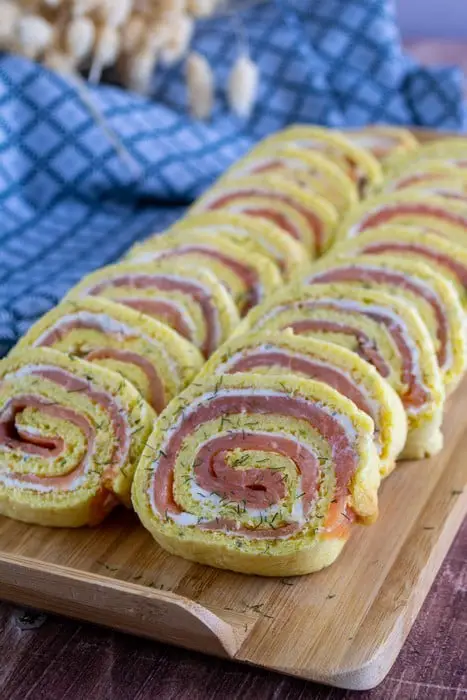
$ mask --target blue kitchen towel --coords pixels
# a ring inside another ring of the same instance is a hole
[[[168,226],[203,189],[258,139],[294,121],[336,126],[383,122],[458,129],[463,126],[462,77],[457,69],[424,69],[402,53],[392,1],[379,0],[272,0],[244,12],[242,16],[253,58],[260,66],[261,80],[256,108],[247,123],[236,118],[226,109],[224,87],[238,48],[233,24],[225,18],[204,21],[197,32],[193,47],[207,56],[215,71],[218,93],[213,119],[209,124],[196,123],[187,116],[183,65],[156,71],[151,100],[105,85],[93,90],[94,98],[141,168],[137,179],[117,155],[71,85],[54,74],[22,58],[0,54],[0,352],[7,350],[32,322],[52,306],[86,273],[120,257],[134,241]]]

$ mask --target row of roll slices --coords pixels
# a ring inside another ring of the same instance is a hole
[[[397,458],[422,458],[442,448],[441,422],[445,395],[457,385],[466,365],[463,320],[467,264],[467,204],[462,202],[467,145],[459,140],[421,147],[405,130],[377,128],[343,134],[301,125],[269,137],[223,176],[170,231],[133,248],[125,261],[87,276],[60,305],[37,322],[0,365],[0,511],[26,522],[58,526],[97,524],[119,503],[132,504],[143,523],[163,547],[184,557],[223,568],[268,575],[293,575],[317,570],[333,562],[347,541],[353,522],[372,523],[376,517],[379,481],[393,469]]]

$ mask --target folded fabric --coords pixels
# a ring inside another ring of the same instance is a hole
[[[259,4],[242,15],[254,60],[258,63],[261,77],[256,106],[249,122],[242,122],[229,113],[222,90],[239,47],[233,24],[225,18],[205,21],[195,36],[194,48],[206,55],[215,72],[219,93],[211,123],[196,123],[187,116],[184,70],[182,65],[157,71],[150,100],[105,85],[93,90],[95,100],[138,164],[139,173],[132,172],[118,156],[69,83],[39,66],[16,56],[0,55],[0,351],[4,352],[33,321],[57,302],[84,274],[121,256],[131,243],[170,224],[201,191],[260,138],[291,122],[307,122],[336,126],[383,122],[460,129],[464,118],[460,72],[455,69],[424,69],[403,55],[392,3],[379,0],[276,0]]]

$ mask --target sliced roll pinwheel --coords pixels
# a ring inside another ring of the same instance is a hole
[[[221,182],[247,176],[269,173],[275,173],[281,175],[289,181],[296,183],[307,191],[316,193],[333,204],[339,213],[343,214],[358,201],[358,194],[355,184],[348,174],[328,158],[316,152],[303,150],[286,144],[282,146],[277,143],[271,145],[267,143],[258,146],[249,154],[229,169]]]
[[[126,263],[105,267],[85,277],[81,283],[71,290],[69,298],[74,299],[86,296],[99,296],[124,305],[165,323],[194,344],[207,357],[229,336],[240,320],[233,298],[212,273],[185,266],[178,261],[162,261],[147,265]]]
[[[259,218],[241,214],[233,214],[221,210],[197,215],[191,215],[183,218],[172,227],[170,231],[179,233],[184,232],[188,241],[200,234],[211,235],[216,239],[221,235],[239,246],[243,249],[263,255],[276,264],[285,280],[295,279],[309,261],[309,256],[304,246],[294,239],[273,223]],[[154,239],[150,238],[148,242]]]
[[[373,229],[369,229],[354,239],[336,245],[332,251],[332,257],[347,260],[365,254],[387,256],[401,256],[410,260],[418,260],[425,263],[448,279],[454,286],[465,309],[467,305],[467,249],[437,234],[428,232],[421,228],[399,225],[388,225]]]
[[[349,536],[352,521],[371,523],[378,515],[379,462],[372,438],[373,426],[371,419],[346,398],[322,383],[295,377],[243,373],[214,377],[204,382],[196,382],[171,403],[159,418],[138,466],[132,493],[134,507],[142,522],[161,546],[170,552],[201,563],[245,573],[272,576],[305,574],[328,566],[336,559]]]
[[[304,284],[318,284],[337,283],[380,290],[399,297],[418,310],[432,337],[438,360],[448,393],[455,389],[462,377],[466,368],[467,342],[464,330],[464,314],[458,294],[449,280],[424,263],[394,256],[360,255],[349,260],[330,257],[312,266],[311,271],[304,279]]]
[[[314,126],[302,125],[295,125],[266,138],[260,145],[272,149],[276,144],[281,147],[285,144],[301,149],[317,151],[339,166],[354,182],[361,197],[365,196],[368,190],[379,185],[383,179],[382,169],[376,158],[367,150],[355,144],[341,132]]]
[[[467,241],[467,204],[433,195],[428,196],[422,192],[408,190],[380,196],[367,200],[350,212],[339,227],[335,239],[336,243],[342,240],[354,238],[361,234],[365,230],[391,224],[417,226],[444,236],[458,242]]]
[[[74,527],[97,524],[121,501],[129,506],[132,478],[143,447],[153,427],[155,414],[133,386],[117,373],[82,360],[70,358],[58,351],[48,348],[31,348],[18,352],[0,362],[0,513],[16,519],[46,526]]]
[[[123,305],[98,297],[90,296],[64,302],[41,318],[18,343],[13,352],[22,351],[30,347],[49,347],[102,365],[118,372],[134,385],[158,414],[173,397],[182,391],[203,365],[203,357],[197,348],[166,325]]]
[[[339,345],[314,338],[295,335],[290,330],[276,333],[254,332],[243,335],[226,342],[208,361],[197,379],[199,381],[214,375],[220,376],[242,372],[295,375],[325,383],[352,401],[361,410],[370,416],[374,423],[374,439],[380,462],[381,477],[387,476],[394,468],[396,459],[403,449],[407,438],[407,420],[401,400],[386,380],[382,378],[375,368],[356,354]]]
[[[245,313],[282,284],[282,278],[276,265],[268,258],[260,254],[251,252],[246,257],[243,249],[220,234],[205,234],[201,232],[190,231],[189,235],[184,231],[173,231],[152,238],[147,242],[133,246],[127,258],[134,264],[147,264],[160,261],[171,260],[187,266],[212,272],[233,297],[241,313]]]
[[[212,188],[194,204],[190,212],[195,213],[218,210],[234,213],[241,213],[273,222],[293,238],[303,244],[311,257],[319,256],[330,246],[338,220],[338,215],[334,206],[317,194],[309,194],[297,185],[289,182],[286,178],[274,174],[270,175],[254,175],[220,183]]]
[[[251,311],[238,328],[235,335],[240,335],[251,330],[269,332],[291,329],[295,334],[313,337],[346,347],[374,366],[396,391],[400,397],[408,417],[408,435],[402,459],[419,459],[435,454],[441,449],[443,442],[441,431],[445,393],[433,343],[427,328],[419,314],[404,301],[392,295],[371,289],[351,288],[345,284],[317,284],[313,286],[290,285],[288,289]]]
[[[411,168],[416,163],[422,165],[425,161],[437,159],[453,165],[459,168],[463,168],[467,167],[467,139],[460,137],[447,138],[425,143],[421,145],[415,150],[407,154],[395,154],[387,160],[386,165],[389,175],[393,175],[404,172],[407,168]]]
[[[419,143],[415,137],[409,130],[398,127],[391,127],[384,125],[372,125],[357,129],[347,129],[343,132],[347,138],[354,144],[371,152],[373,156],[384,163],[389,158],[397,157],[411,153],[419,147]]]
[[[467,168],[464,172],[466,177],[462,178],[456,173],[451,177],[441,176],[423,180],[421,179],[409,186],[405,186],[401,191],[408,193],[420,194],[426,197],[436,196],[440,198],[454,201],[466,205],[467,203]],[[457,171],[460,173],[463,171]]]
[[[416,162],[404,169],[403,173],[388,178],[382,187],[382,191],[387,193],[418,189],[443,188],[446,182],[454,180],[461,184],[464,190],[467,189],[467,168],[460,168],[451,163],[436,159]]]

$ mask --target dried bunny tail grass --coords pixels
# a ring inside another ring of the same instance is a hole
[[[213,14],[219,4],[220,0],[188,0],[187,4],[187,8],[190,13],[195,17],[208,17]]]
[[[228,87],[228,100],[230,108],[240,117],[247,118],[251,114],[256,98],[258,83],[258,69],[247,53],[242,53],[237,59],[233,67],[229,78]]]
[[[165,14],[173,14],[177,15],[185,13],[187,8],[187,0],[159,0],[155,5],[156,11]]]
[[[46,51],[43,58],[43,64],[48,68],[63,76],[71,77],[76,75],[76,62],[74,58],[71,54],[53,48]]]
[[[122,33],[121,37],[122,45],[122,51],[129,54],[138,52],[141,46],[146,39],[147,29],[147,21],[143,14],[138,13],[134,13],[125,24],[122,28]]]
[[[208,119],[211,115],[213,107],[214,97],[214,83],[213,74],[209,64],[203,56],[193,51],[188,57],[187,62],[187,77],[188,99],[191,114],[198,119]]]
[[[104,25],[98,28],[93,54],[93,60],[88,80],[92,83],[99,83],[103,70],[108,67],[113,65],[116,61],[120,52],[120,34],[115,28],[108,25]]]
[[[123,70],[125,83],[129,89],[146,96],[149,92],[152,78],[157,62],[158,56],[157,51],[148,47],[140,52],[132,55],[126,59]]]
[[[91,13],[102,8],[106,0],[73,0],[71,4],[72,15],[77,16],[86,15]]]
[[[41,57],[47,49],[53,45],[55,37],[55,31],[54,26],[45,19],[39,15],[29,14],[25,14],[16,22],[16,41],[21,54],[31,59],[37,59]]]
[[[79,63],[91,54],[95,42],[96,34],[96,30],[94,22],[89,17],[81,16],[72,19],[65,30],[65,35],[64,39],[66,51]]]
[[[16,34],[16,27],[22,15],[22,12],[17,3],[9,0],[0,0],[0,15],[1,19],[0,24],[0,50],[13,48],[14,44],[14,38]]]
[[[117,28],[123,26],[130,16],[133,9],[133,0],[105,0],[100,12],[100,13],[104,22],[112,27]]]
[[[177,17],[172,17],[168,26],[171,30],[168,38],[161,50],[161,57],[165,64],[170,65],[180,60],[186,53],[190,44],[194,29],[194,22],[192,18],[185,14],[181,14]]]

